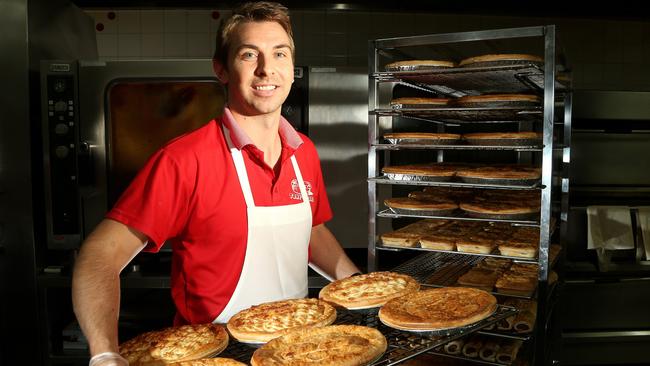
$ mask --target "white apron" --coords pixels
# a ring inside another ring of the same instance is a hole
[[[266,302],[307,296],[308,290],[308,248],[311,234],[312,216],[308,195],[295,156],[290,157],[301,193],[302,203],[282,206],[255,206],[247,173],[241,151],[233,146],[228,129],[223,125],[224,135],[230,149],[247,206],[247,218],[248,228],[245,259],[238,283],[227,305],[221,313],[213,322],[225,323],[236,313],[251,306]]]

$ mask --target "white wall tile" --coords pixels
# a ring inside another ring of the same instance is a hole
[[[347,19],[347,12],[330,10],[325,13],[326,21],[326,25],[325,25],[327,33],[346,33],[348,28]]]
[[[137,33],[141,33],[140,11],[136,10],[123,10],[116,12],[117,16],[116,21],[118,29],[118,33],[124,34],[125,33],[130,33],[132,34]]]
[[[187,33],[210,33],[210,23],[212,22],[211,11],[207,10],[191,10],[187,12]]]
[[[345,56],[347,53],[347,36],[344,34],[334,34],[330,33],[325,35],[325,51],[327,55],[336,55]]]
[[[325,59],[325,66],[347,66],[347,56],[343,55],[339,56],[340,55],[327,55]]]
[[[182,10],[164,10],[164,33],[180,33],[187,32],[187,20],[186,11]]]
[[[303,31],[306,33],[326,33],[325,21],[325,17],[322,12],[310,11],[305,11],[303,14]]]
[[[323,56],[325,55],[325,39],[326,35],[323,33],[305,33],[304,38],[304,43],[300,52],[300,54],[306,56],[306,57]]]
[[[186,33],[164,33],[164,56],[173,58],[178,57],[187,57],[187,52]]]
[[[108,57],[118,57],[118,43],[117,34],[108,34],[98,33],[97,36],[98,52],[99,56],[103,58]]]
[[[144,58],[164,57],[164,33],[150,33],[148,34],[143,34],[141,43],[142,45],[142,49],[141,56]]]
[[[141,13],[141,28],[143,33],[163,33],[164,29],[164,11],[152,10],[142,10]]]
[[[141,38],[142,38],[141,34],[118,34],[118,57],[124,57],[122,56],[133,57],[140,57],[142,49]]]
[[[212,42],[209,33],[187,33],[187,56],[193,58],[211,58],[213,53],[211,44]]]
[[[371,26],[371,13],[367,12],[354,12],[347,15],[347,24],[348,30],[351,34],[355,34],[361,32],[367,33]]]

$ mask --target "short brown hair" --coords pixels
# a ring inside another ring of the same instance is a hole
[[[217,33],[216,44],[213,60],[220,62],[226,69],[228,60],[228,52],[231,42],[233,30],[239,25],[246,22],[255,22],[274,21],[281,25],[288,35],[290,42],[292,56],[295,60],[295,50],[292,31],[288,9],[281,4],[274,2],[268,2],[263,1],[259,2],[248,2],[241,5],[234,9],[231,16],[222,22]]]

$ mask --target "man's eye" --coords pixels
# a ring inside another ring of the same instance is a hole
[[[286,53],[284,52],[276,52],[276,57],[278,58],[282,58],[286,57]]]
[[[251,52],[245,52],[240,56],[244,59],[251,59],[256,57],[255,53]]]

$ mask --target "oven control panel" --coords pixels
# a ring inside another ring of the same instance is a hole
[[[43,123],[42,127],[44,143],[45,163],[46,201],[46,220],[48,224],[48,247],[55,249],[65,249],[77,247],[80,236],[80,210],[77,153],[78,130],[77,126],[78,122],[77,90],[74,64],[62,64],[50,64],[42,77]]]

